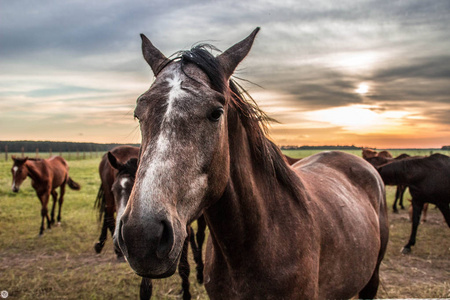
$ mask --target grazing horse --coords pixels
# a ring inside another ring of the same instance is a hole
[[[125,163],[120,163],[111,151],[107,153],[109,164],[117,171],[114,182],[112,185],[112,192],[115,200],[117,212],[117,219],[121,217],[125,208],[134,183],[138,164],[137,158],[131,158]],[[203,282],[203,272],[202,247],[204,238],[204,234],[206,227],[206,223],[202,215],[197,221],[198,227],[197,240],[202,243],[197,244],[194,237],[192,227],[188,225],[188,233],[189,238],[185,240],[178,268],[179,268],[179,273],[182,280],[182,287],[183,299],[186,300],[191,299],[191,295],[189,289],[190,284],[189,281],[190,268],[188,260],[188,251],[189,241],[191,242],[192,250],[194,254],[194,259],[197,265],[197,278],[200,284]],[[140,299],[150,299],[152,294],[152,279],[143,277],[141,281],[140,292]],[[116,226],[115,235],[117,235],[118,226]],[[200,237],[203,232],[203,239]]]
[[[116,206],[119,207],[119,203],[115,202],[112,190],[113,184],[115,182],[118,170],[112,167],[108,160],[108,155],[104,154],[99,165],[99,172],[101,183],[94,206],[99,210],[99,220],[103,220],[101,232],[98,242],[94,244],[95,252],[100,253],[104,246],[107,236],[108,228],[110,231],[112,237],[115,229],[115,218]],[[119,163],[124,163],[133,158],[138,158],[139,152],[139,147],[130,146],[124,145],[126,146],[119,146],[114,148],[110,151]],[[118,258],[123,257],[122,252],[117,248],[114,249]]]
[[[388,224],[383,180],[371,165],[359,157],[341,152],[325,152],[303,159],[292,167],[288,165],[278,147],[266,137],[266,126],[269,119],[237,84],[230,78],[238,64],[249,52],[259,28],[250,35],[215,58],[203,45],[181,53],[170,61],[142,34],[143,53],[156,77],[150,89],[138,98],[134,115],[139,119],[142,138],[140,161],[134,186],[124,213],[119,223],[118,243],[133,270],[141,276],[154,278],[167,277],[174,273],[187,235],[186,225],[203,213],[210,229],[205,264],[205,286],[210,299],[318,299],[349,298],[357,294],[362,298],[375,298],[379,282],[379,267],[387,246]]]
[[[39,235],[42,235],[44,231],[44,223],[47,218],[47,228],[51,230],[51,224],[55,224],[54,214],[58,195],[56,189],[60,186],[60,195],[58,201],[58,212],[57,221],[59,225],[61,221],[61,211],[64,198],[66,183],[72,190],[80,190],[81,186],[69,177],[69,167],[66,161],[61,156],[55,156],[48,159],[20,158],[12,157],[14,163],[11,170],[12,174],[12,192],[18,192],[21,184],[29,176],[32,181],[31,185],[35,190],[42,206],[41,211],[42,220]],[[50,194],[53,198],[53,203],[50,220],[48,214],[48,205]]]
[[[388,163],[377,168],[385,184],[401,184],[409,187],[412,198],[413,213],[412,222],[412,229],[409,241],[403,248],[402,252],[406,254],[411,252],[411,246],[415,246],[417,229],[420,222],[420,218],[424,204],[429,203],[435,204],[442,213],[447,223],[450,227],[450,165],[450,157],[440,154],[434,154],[428,157],[413,157]]]
[[[364,149],[363,152],[363,158],[365,159],[376,168],[381,165],[385,164],[394,160],[398,160],[410,157],[410,155],[404,153],[394,158],[390,157],[385,157],[385,155],[381,155],[371,156],[364,153],[365,150],[371,150],[369,149]],[[403,201],[403,197],[406,190],[407,186],[403,185],[397,185],[397,187],[395,197],[393,204],[393,212],[398,214],[397,203],[398,202],[402,210],[403,209],[404,209]],[[379,153],[379,154],[383,153],[383,151]],[[386,152],[390,154],[389,152],[385,151]]]

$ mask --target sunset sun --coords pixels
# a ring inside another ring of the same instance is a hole
[[[366,94],[369,90],[369,86],[365,83],[361,83],[355,91],[357,93],[362,95]]]

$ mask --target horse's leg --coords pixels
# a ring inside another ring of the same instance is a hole
[[[58,218],[57,216],[58,225],[62,224],[61,223],[61,216],[62,206],[63,204],[65,191],[66,183],[63,183],[60,188],[60,196],[58,202]]]
[[[197,219],[197,231],[196,236],[198,251],[198,261],[196,260],[197,281],[201,284],[203,283],[203,273],[204,267],[202,255],[202,249],[205,238],[206,222],[206,221],[203,215]]]
[[[443,215],[446,222],[449,227],[450,227],[450,205],[445,203],[441,205],[439,205],[437,206],[439,210],[440,210]]]
[[[402,252],[404,254],[409,254],[411,251],[411,246],[414,246],[416,241],[416,236],[418,227],[420,223],[420,219],[423,207],[423,202],[420,201],[413,198],[412,201],[413,210],[412,225],[412,229],[411,233],[410,238],[407,244],[403,247]]]
[[[407,186],[403,185],[401,185],[400,191],[399,204],[401,208],[401,209],[405,209],[404,205],[403,204],[403,200],[404,194],[406,190]]]
[[[189,300],[191,299],[191,295],[189,291],[190,284],[189,281],[190,268],[188,260],[188,252],[189,240],[189,236],[188,236],[184,242],[182,251],[179,264],[178,266],[179,274],[182,280],[182,286],[183,300]],[[188,233],[189,235],[189,230],[188,229]]]
[[[54,224],[55,220],[54,217],[54,213],[57,200],[57,194],[56,190],[52,190],[51,195],[52,193],[53,202],[51,214],[51,224]]]
[[[144,278],[144,276],[141,281],[140,288],[140,299],[143,300],[148,300],[151,298],[152,294],[152,280],[148,278]]]
[[[109,208],[110,207],[106,207],[105,220],[106,228],[110,230],[111,237],[114,237],[115,227],[115,223],[114,210]],[[114,247],[114,249],[117,259],[122,260],[123,260],[123,254],[119,248]],[[105,241],[106,239],[107,231],[106,233],[105,231]]]
[[[96,253],[100,253],[102,250],[104,246],[105,242],[107,238],[107,232],[108,228],[107,219],[107,213],[105,210],[105,212],[103,215],[103,222],[101,232],[99,239],[99,240],[94,246]]]
[[[429,203],[424,203],[423,208],[423,212],[422,223],[425,223],[427,220],[427,214]]]
[[[50,219],[48,215],[48,209],[47,209],[49,197],[50,192],[46,192],[45,194],[39,195],[38,196],[41,201],[41,215],[42,219],[41,224],[40,231],[39,235],[42,235],[44,231],[45,218],[46,220],[47,218],[48,229],[51,229]]]
[[[393,211],[394,213],[398,213],[397,205],[397,201],[398,201],[400,197],[401,187],[399,184],[396,188],[395,198],[393,204]]]

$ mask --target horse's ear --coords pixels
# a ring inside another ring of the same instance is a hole
[[[258,33],[260,29],[258,26],[249,36],[240,42],[234,45],[224,52],[217,57],[227,79],[229,79],[238,65],[245,57],[249,52],[251,48],[257,33]]]
[[[119,169],[119,164],[116,158],[112,153],[108,151],[108,160],[111,166],[116,169]]]
[[[11,158],[14,162],[16,160],[16,156],[14,155],[12,155]]]
[[[169,60],[156,48],[144,34],[141,34],[142,44],[142,49],[143,55],[145,59],[150,66],[155,76],[159,73],[159,72],[166,64]]]

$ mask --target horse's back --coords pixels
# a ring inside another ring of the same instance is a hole
[[[62,185],[68,178],[69,167],[68,164],[65,159],[60,156],[54,156],[47,159],[45,160],[45,164],[48,169],[49,180],[50,179],[51,180],[53,188],[56,188]]]
[[[294,169],[301,179],[308,194],[311,211],[314,215],[315,226],[320,230],[320,253],[321,260],[319,273],[320,277],[320,292],[322,298],[346,298],[354,295],[339,294],[339,286],[354,286],[354,294],[358,293],[367,283],[383,255],[387,244],[388,233],[387,214],[384,185],[377,171],[367,162],[356,156],[336,151],[318,153],[310,157],[306,158],[295,164]],[[335,276],[345,270],[351,270],[355,277]]]

